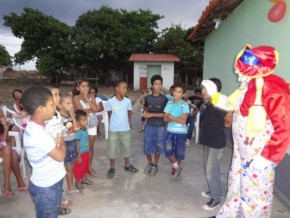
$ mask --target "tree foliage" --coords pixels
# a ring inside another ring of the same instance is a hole
[[[180,57],[182,63],[190,63],[194,65],[201,65],[203,61],[203,43],[199,42],[194,42],[194,43],[187,40],[188,36],[188,34],[190,31],[182,28],[181,25],[175,25],[168,28],[164,29],[161,34],[161,35],[158,39],[155,46],[155,51],[161,53],[168,53],[176,55],[176,56]]]
[[[15,56],[15,62],[20,64],[33,59],[37,59],[36,66],[39,71],[48,76],[61,77],[73,71],[82,71],[95,76],[95,73],[100,71],[106,73],[110,69],[121,70],[129,64],[128,59],[132,53],[149,53],[149,52],[174,54],[180,57],[182,62],[201,63],[203,56],[202,46],[186,41],[187,31],[178,26],[173,26],[164,30],[159,37],[157,21],[164,17],[158,14],[154,14],[149,10],[144,10],[140,9],[136,11],[118,10],[103,6],[99,9],[91,10],[79,16],[74,26],[69,26],[53,17],[43,14],[41,11],[29,8],[24,8],[23,12],[19,15],[12,13],[4,16],[4,25],[10,27],[14,35],[19,38],[23,39],[21,49]]]
[[[86,67],[99,68],[105,71],[110,68],[119,69],[127,63],[130,55],[135,52],[148,52],[152,50],[154,42],[158,38],[157,27],[157,21],[163,17],[155,14],[148,10],[129,11],[125,10],[116,10],[106,7],[102,7],[98,10],[92,10],[85,13],[78,18],[75,25],[75,43],[78,53],[77,63],[86,66]]]
[[[4,46],[2,45],[0,45],[0,65],[8,66],[11,65],[12,61],[11,62],[11,57]]]
[[[10,27],[14,35],[19,38],[23,39],[20,51],[15,56],[15,62],[21,64],[35,58],[37,59],[37,67],[40,67],[41,72],[48,76],[54,75],[56,73],[62,73],[65,68],[69,66],[71,47],[71,40],[72,28],[56,19],[51,16],[44,15],[41,11],[29,8],[25,8],[20,16],[15,13],[11,13],[4,16],[4,25]]]

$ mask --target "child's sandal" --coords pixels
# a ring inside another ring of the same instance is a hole
[[[84,190],[84,186],[81,184],[75,184],[75,187],[79,190],[81,191]]]
[[[28,191],[27,187],[19,187],[18,190],[19,193],[24,194],[28,192]]]
[[[13,198],[14,197],[14,193],[11,191],[5,191],[4,196],[7,198]]]

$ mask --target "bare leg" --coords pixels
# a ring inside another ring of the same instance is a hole
[[[16,151],[12,150],[11,159],[11,168],[16,178],[18,186],[18,188],[22,188],[26,189],[26,184],[25,184],[21,175],[19,164],[19,156]]]
[[[89,135],[89,147],[90,145],[89,152],[89,170],[90,174],[94,174],[96,173],[92,167],[92,165],[94,154],[94,147],[95,137],[97,137],[93,135]]]
[[[146,155],[148,162],[148,163],[152,165],[153,163],[152,156],[153,155],[150,154]]]
[[[66,170],[66,175],[68,190],[73,190],[73,164],[70,164],[65,166]]]
[[[125,167],[126,166],[130,165],[129,158],[130,157],[125,157],[124,159],[125,163]]]
[[[158,165],[159,160],[160,156],[160,153],[155,153],[154,165]]]
[[[3,170],[4,182],[4,186],[5,192],[11,192],[10,179],[11,161],[11,148],[8,146],[3,147],[5,148],[0,149],[0,157],[4,158],[3,159]]]
[[[114,168],[115,159],[110,159],[110,167],[113,168]]]

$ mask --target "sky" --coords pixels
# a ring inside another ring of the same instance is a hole
[[[22,40],[13,36],[10,28],[4,26],[3,16],[13,12],[20,14],[23,10],[24,7],[28,7],[41,10],[44,14],[52,16],[61,21],[69,25],[73,26],[80,15],[88,11],[88,10],[97,9],[104,5],[115,9],[124,9],[128,10],[149,9],[155,14],[159,14],[165,17],[158,22],[160,32],[164,28],[169,27],[173,24],[180,24],[184,28],[189,28],[195,26],[202,12],[208,4],[209,0],[129,0],[0,0],[0,44],[4,46],[11,56],[12,56],[20,50],[21,46]],[[30,62],[17,67],[18,69],[25,70],[31,70],[35,69],[35,62]]]

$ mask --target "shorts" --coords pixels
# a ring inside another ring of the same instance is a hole
[[[165,139],[165,154],[167,158],[174,155],[177,160],[184,160],[185,156],[185,145],[187,138],[187,134],[182,134],[172,133],[168,132]]]
[[[112,131],[109,131],[109,135],[107,149],[107,154],[110,159],[115,159],[118,155],[120,152],[122,157],[127,157],[131,156],[131,137],[130,130],[126,131],[120,131],[116,132]]]
[[[165,126],[157,127],[149,125],[146,125],[144,131],[144,147],[143,151],[145,155],[157,153],[162,154],[160,153],[164,153],[165,143],[166,132],[166,128]]]
[[[87,152],[83,152],[85,153],[81,153],[82,163],[79,164],[77,161],[77,159],[74,163],[74,175],[76,180],[80,180],[84,178],[84,177],[89,171],[89,153]]]
[[[77,147],[76,140],[73,140],[69,141],[65,141],[66,149],[66,156],[64,162],[65,165],[70,165],[74,163],[74,162],[77,158]]]
[[[88,134],[88,135],[92,136],[96,136],[97,134],[97,127],[93,127],[91,128],[87,128]]]

